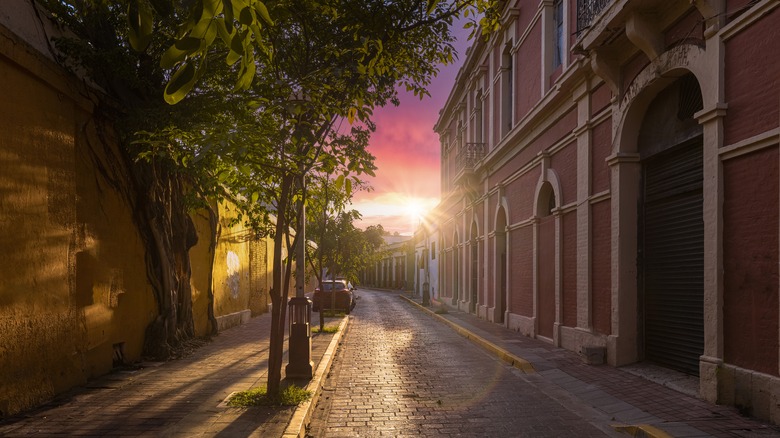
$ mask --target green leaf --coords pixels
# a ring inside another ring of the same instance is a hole
[[[233,12],[238,11],[240,11],[245,8],[249,7],[249,5],[246,1],[242,0],[227,0],[231,3]]]
[[[334,184],[334,186],[337,191],[341,191],[344,185],[345,178],[343,174],[341,174],[335,179]]]
[[[216,16],[222,12],[224,5],[224,0],[203,0],[204,9],[203,14],[204,14],[201,18],[207,17],[212,18]]]
[[[223,0],[224,8],[224,19],[231,29],[233,27],[234,15],[234,6],[232,1],[228,0]]]
[[[255,9],[260,16],[267,24],[272,25],[274,24],[272,19],[271,18],[268,10],[264,3],[257,1],[254,5]]]
[[[188,54],[188,52],[178,49],[175,45],[171,45],[166,51],[161,58],[160,63],[160,67],[165,69],[169,69],[173,68],[176,64],[184,60]]]
[[[148,45],[151,41],[152,37],[153,23],[153,15],[150,5],[144,0],[130,0],[128,7],[127,15],[128,25],[128,37],[131,47],[138,52],[142,52]]]
[[[349,197],[351,196],[352,188],[352,181],[350,178],[346,178],[344,182],[345,182],[345,190],[344,190],[347,197]]]
[[[262,40],[262,35],[260,26],[256,23],[249,26],[252,32],[255,36],[255,40],[259,42],[260,41]]]
[[[256,19],[254,12],[251,8],[245,7],[240,11],[239,18],[240,23],[248,26],[254,24]]]
[[[232,65],[240,59],[242,55],[232,50],[231,49],[226,57],[226,61],[227,65]]]
[[[191,59],[184,62],[174,74],[171,78],[165,89],[164,96],[165,101],[169,104],[174,105],[183,99],[193,87],[197,79],[196,68]]]
[[[190,36],[185,36],[174,43],[175,48],[181,51],[189,53],[193,53],[201,48],[201,38],[198,38]]]
[[[207,29],[203,37],[205,47],[209,47],[214,41],[217,35],[218,27],[215,22],[212,21],[210,25]]]
[[[240,57],[244,53],[245,49],[244,41],[247,35],[247,32],[236,32],[232,39],[230,43],[230,49],[234,52],[238,53]]]
[[[232,41],[232,33],[234,32],[234,28],[231,26],[229,31],[225,23],[225,19],[219,17],[215,22],[215,26],[220,37],[225,44],[229,46]]]
[[[251,55],[250,51],[247,56],[242,59],[242,68],[237,81],[235,88],[236,91],[241,90],[247,90],[250,86],[254,78],[256,71],[256,66],[254,62],[254,59]]]
[[[203,38],[204,36],[209,30],[212,27],[214,19],[213,17],[205,17],[199,21],[196,25],[189,33],[189,35],[198,38]]]

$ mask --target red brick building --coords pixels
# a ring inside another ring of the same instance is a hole
[[[607,362],[614,366],[646,361],[698,376],[703,399],[747,408],[754,416],[780,422],[780,308],[778,275],[780,182],[778,174],[780,133],[780,1],[697,0],[672,2],[657,0],[517,0],[506,2],[502,28],[487,41],[474,42],[435,128],[441,138],[442,200],[440,207],[439,296],[446,302],[491,321],[577,352],[586,347],[603,347]]]

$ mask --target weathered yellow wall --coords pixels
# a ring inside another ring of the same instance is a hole
[[[266,237],[257,239],[251,243],[250,261],[251,265],[250,275],[252,288],[249,305],[252,316],[258,315],[269,311],[270,299],[269,293],[272,283],[272,263],[271,263],[273,244],[273,239]]]
[[[211,269],[211,261],[209,249],[210,243],[210,234],[209,213],[205,210],[200,210],[191,214],[198,237],[198,243],[189,251],[191,267],[192,310],[193,314],[195,335],[199,337],[211,335],[211,325],[208,318],[209,300],[208,294],[209,276]]]
[[[249,308],[250,292],[249,248],[250,232],[240,223],[230,226],[231,221],[235,218],[235,212],[229,205],[221,204],[219,208],[221,231],[218,242],[213,269],[213,280],[215,301],[214,305],[215,315],[221,316],[244,310]]]
[[[0,203],[0,390],[0,418],[33,407],[74,386],[111,370],[117,351],[127,363],[141,359],[145,330],[159,310],[147,277],[144,245],[133,222],[133,212],[114,184],[126,177],[118,147],[107,121],[93,115],[92,92],[34,48],[48,48],[45,39],[26,44],[17,34],[29,39],[43,36],[35,25],[14,34],[3,23],[8,17],[0,14]],[[219,205],[221,229],[214,265],[210,265],[208,216],[203,212],[192,213],[200,241],[191,251],[193,313],[196,335],[209,335],[209,272],[213,272],[214,308],[217,318],[243,311],[242,316],[266,313],[270,280],[268,256],[273,243],[268,239],[251,240],[244,226],[229,224],[235,213]],[[14,0],[14,13],[33,4]],[[36,16],[32,9],[19,15]]]
[[[115,346],[120,347],[124,362],[133,362],[141,358],[146,327],[156,316],[158,312],[156,301],[147,279],[145,256],[145,249],[133,220],[132,212],[125,201],[100,175],[89,156],[83,141],[79,141],[76,171],[78,184],[77,223],[78,232],[76,262],[76,292],[73,298],[85,314],[84,322],[87,333],[87,369],[89,377],[107,373],[112,367]],[[101,144],[96,136],[87,134],[90,144]],[[104,149],[98,147],[97,156],[105,163]]]
[[[111,150],[117,146],[101,144],[91,120],[92,103],[82,97],[78,81],[69,82],[69,77],[5,28],[0,27],[0,194],[0,346],[0,417],[34,406],[60,392],[111,369],[115,345],[122,344],[126,361],[140,358],[146,325],[156,313],[156,304],[147,280],[142,247],[127,206],[96,170],[93,163],[105,160],[104,148]],[[89,153],[88,141],[96,151],[96,156]]]
[[[192,270],[193,307],[196,335],[201,336],[207,335],[211,328],[208,322],[208,299],[209,271],[213,274],[211,282],[214,296],[214,313],[217,318],[249,310],[251,317],[267,312],[269,300],[268,296],[271,280],[270,265],[267,261],[273,244],[270,238],[253,238],[249,230],[242,223],[233,223],[236,216],[235,209],[228,204],[214,205],[219,217],[219,234],[213,266],[209,257],[210,231],[208,214],[205,210],[197,211],[192,215],[199,238],[198,244],[190,250]]]

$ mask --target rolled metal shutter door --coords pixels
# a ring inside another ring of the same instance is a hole
[[[643,213],[640,217],[642,229],[640,245],[640,278],[643,288],[644,351],[646,360],[693,375],[699,375],[699,358],[703,351],[703,255],[704,251],[702,145],[700,138],[696,143],[675,148],[644,161],[644,186]]]

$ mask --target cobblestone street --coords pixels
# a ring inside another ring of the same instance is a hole
[[[399,436],[523,436],[546,437],[576,436],[580,437],[616,435],[604,418],[578,405],[557,401],[529,382],[521,371],[504,364],[446,326],[422,313],[393,293],[360,290],[358,303],[329,378],[325,380],[322,396],[316,409],[309,433],[315,437]]]

